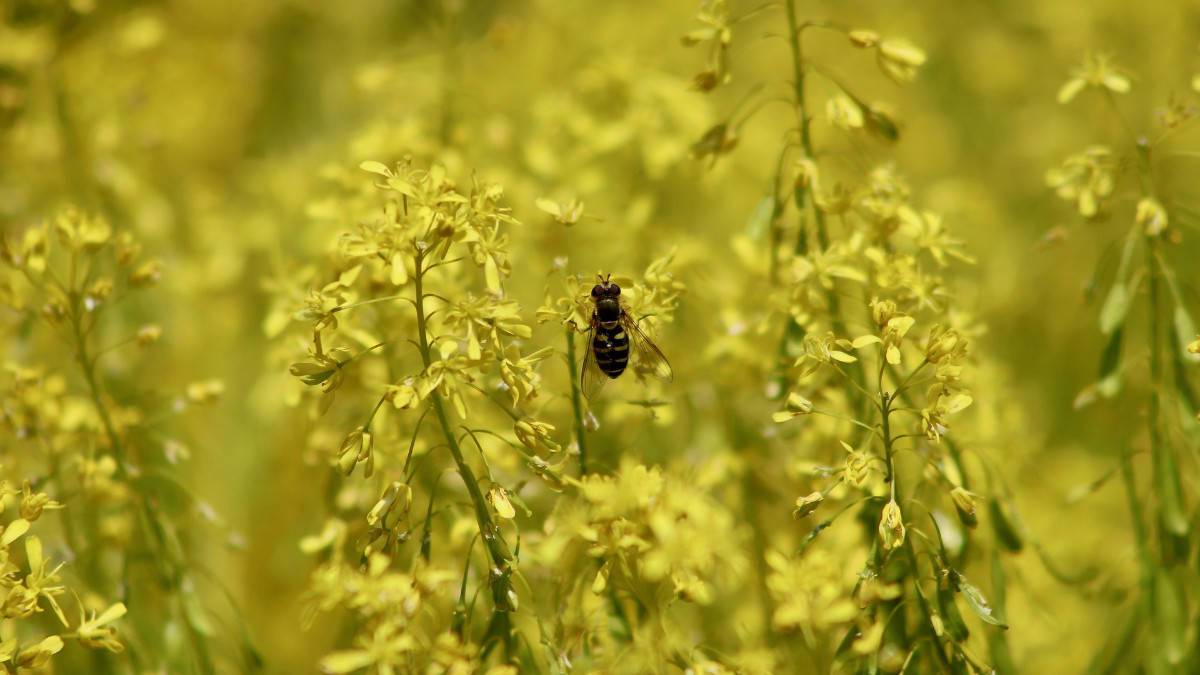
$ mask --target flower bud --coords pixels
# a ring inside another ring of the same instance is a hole
[[[148,324],[139,328],[136,334],[136,340],[139,346],[148,346],[158,341],[162,334],[162,327],[156,324]]]
[[[957,486],[950,493],[960,520],[967,528],[973,528],[978,524],[974,495],[963,487]]]
[[[931,330],[929,339],[926,348],[926,361],[937,364],[965,346],[965,342],[957,331],[953,329],[948,329],[940,325],[936,325]]]
[[[887,300],[871,300],[870,305],[871,315],[876,324],[880,328],[884,328],[890,320],[897,312],[897,307],[894,301]]]
[[[154,285],[160,280],[162,272],[162,262],[155,260],[151,260],[141,265],[130,274],[129,281],[132,286],[139,287],[146,287]]]
[[[534,451],[545,450],[551,452],[558,452],[562,448],[551,438],[550,434],[555,428],[550,424],[526,418],[517,421],[514,425],[514,433],[520,442],[529,449]]]
[[[368,513],[367,518],[368,525],[390,530],[396,527],[401,521],[406,520],[410,510],[412,501],[412,489],[406,484],[395,480],[390,484],[381,497]]]
[[[824,500],[824,495],[818,491],[811,492],[811,494],[797,498],[796,503],[797,508],[794,510],[793,515],[796,520],[801,519],[813,513]]]
[[[1168,215],[1161,203],[1151,197],[1144,197],[1137,203],[1135,222],[1146,235],[1153,237],[1160,235],[1166,228],[1168,224]]]
[[[906,531],[903,522],[902,513],[898,504],[894,500],[888,502],[882,510],[878,530],[884,549],[889,551],[897,548],[904,543]]]
[[[502,518],[509,519],[515,518],[516,512],[509,498],[506,490],[502,487],[498,485],[494,485],[489,490],[486,496],[487,501],[491,504],[497,515]]]
[[[343,441],[338,451],[338,466],[347,477],[352,473],[354,468],[359,462],[368,461],[367,474],[369,476],[373,467],[372,456],[373,439],[371,434],[362,427],[358,427],[349,434]]]
[[[868,49],[877,46],[880,40],[879,34],[872,30],[862,29],[855,29],[848,32],[847,36],[852,45],[859,48]]]

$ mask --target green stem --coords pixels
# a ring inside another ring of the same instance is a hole
[[[571,383],[571,392],[575,431],[579,452],[580,474],[585,476],[588,472],[587,465],[586,431],[584,424],[583,403],[577,374],[578,370],[575,341],[575,333],[572,326],[568,325],[566,329],[567,355],[569,370],[568,378]]]
[[[941,648],[933,622],[933,613],[928,601],[920,588],[918,559],[912,537],[905,537],[903,545],[911,566],[911,578],[924,618],[922,628],[930,639],[932,648],[943,668],[948,672],[952,672],[951,664]],[[884,447],[888,473],[887,478],[890,488],[892,502],[900,503],[899,478],[895,469],[893,443],[890,426],[891,403],[895,399],[882,389],[883,373],[886,365],[881,356],[881,362],[878,380],[881,412],[881,434]]]
[[[1126,449],[1122,454],[1120,470],[1122,477],[1130,514],[1132,528],[1137,546],[1138,556],[1140,564],[1140,582],[1143,591],[1142,600],[1147,603],[1150,597],[1153,563],[1149,550],[1149,543],[1141,504],[1138,497],[1132,461],[1132,449]]]
[[[815,155],[810,128],[805,89],[805,71],[801,41],[801,29],[796,20],[795,0],[786,0],[786,8],[793,75],[793,93],[802,150],[805,157],[812,159]],[[811,185],[803,190],[797,189],[795,195],[796,205],[802,217],[806,208],[810,205],[818,243],[822,251],[828,250],[830,243],[825,214],[816,203],[816,197]],[[840,337],[846,337],[846,328],[841,316],[840,301],[835,288],[826,289],[826,298],[833,332]],[[803,328],[793,320],[790,320],[779,346],[779,360],[781,364],[786,361],[788,345],[792,343]],[[795,255],[807,254],[807,240],[802,222],[795,246]],[[854,381],[861,384],[864,379],[861,363],[856,362],[849,367]],[[864,396],[861,401],[870,400]]]
[[[510,570],[511,555],[489,510],[473,470],[466,462],[456,436],[449,421],[441,395],[436,389],[430,393],[430,401],[457,469],[464,482],[473,505],[479,531],[495,567],[506,577]],[[427,370],[432,364],[424,305],[422,255],[417,255],[414,278],[416,301],[414,305],[416,309],[419,347],[424,366]]]
[[[107,406],[104,401],[100,384],[95,372],[95,360],[89,353],[87,347],[87,336],[84,330],[79,293],[72,288],[70,321],[76,349],[76,358],[87,386],[91,401],[99,416],[110,448],[116,464],[116,477],[127,484],[130,478],[127,465],[127,455]],[[135,499],[144,522],[143,526],[149,534],[161,566],[160,571],[163,583],[171,590],[176,590],[180,585],[182,577],[180,570],[183,565],[181,552],[174,551],[165,542],[162,530],[164,526],[159,514],[142,494],[135,490]],[[197,665],[201,673],[215,673],[204,637],[180,609],[180,614],[184,616],[190,644],[197,660]],[[127,556],[123,575],[127,580],[129,576],[129,560]],[[126,593],[132,590],[126,583]]]

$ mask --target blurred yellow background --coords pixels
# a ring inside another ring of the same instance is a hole
[[[312,672],[322,656],[347,645],[348,625],[332,618],[300,626],[314,563],[298,546],[326,520],[331,454],[354,422],[331,431],[313,420],[287,367],[304,356],[306,332],[284,328],[335,253],[335,241],[367,208],[362,161],[437,160],[465,185],[472,175],[502,184],[516,218],[509,289],[530,321],[560,267],[589,279],[598,269],[632,277],[674,248],[684,295],[677,319],[658,334],[676,370],[677,405],[653,422],[636,407],[613,402],[600,423],[631,430],[628,444],[601,435],[591,449],[598,466],[615,470],[623,455],[648,464],[783,461],[753,449],[776,408],[735,358],[707,358],[721,327],[763,296],[760,282],[742,281],[737,241],[771,183],[783,133],[796,117],[789,101],[792,63],[779,10],[771,7],[736,25],[728,84],[707,95],[690,86],[705,57],[679,40],[694,24],[697,2],[247,1],[4,0],[0,6],[0,228],[9,237],[73,204],[137,234],[145,253],[162,261],[162,285],[121,312],[126,328],[152,320],[163,327],[162,343],[136,354],[116,354],[107,369],[127,383],[119,393],[155,392],[169,398],[191,383],[220,379],[224,392],[216,404],[169,422],[169,434],[191,450],[174,472],[201,504],[183,523],[222,653],[243,630],[272,673]],[[899,88],[834,33],[806,33],[807,56],[872,100],[887,101],[901,131],[895,146],[873,140],[828,146],[830,172],[858,176],[881,161],[894,161],[923,205],[938,212],[976,262],[948,272],[958,307],[987,329],[973,336],[971,444],[994,465],[1033,545],[1007,557],[1007,638],[1017,673],[1083,672],[1127,619],[1138,577],[1134,538],[1119,478],[1077,501],[1068,496],[1117,468],[1121,454],[1144,435],[1146,409],[1134,394],[1075,410],[1076,395],[1094,381],[1104,343],[1096,321],[1137,197],[1117,191],[1111,219],[1084,223],[1046,185],[1045,173],[1073,152],[1124,133],[1120,119],[1085,95],[1066,105],[1055,97],[1088,52],[1107,52],[1131,75],[1132,89],[1116,101],[1134,128],[1152,130],[1157,112],[1172,96],[1187,97],[1200,66],[1200,13],[1193,4],[1171,0],[971,3],[919,0],[912,2],[799,2],[800,20],[823,19],[909,39],[929,56],[914,83]],[[824,461],[798,445],[783,465],[756,468],[781,480],[757,506],[781,514],[760,536],[798,541],[810,527],[790,519],[795,498],[810,491],[802,463]],[[740,443],[711,431],[704,405],[714,397],[739,397],[762,414]],[[712,125],[752,108],[734,149],[716,162],[693,158],[693,146]],[[4,359],[18,364],[36,354],[54,370],[53,350],[6,318]],[[1162,176],[1183,202],[1194,193],[1194,158],[1162,163]],[[566,228],[534,205],[538,198],[583,201],[586,217]],[[690,626],[696,641],[734,650],[733,627],[711,617]],[[1195,301],[1194,234],[1184,229],[1177,259],[1185,296]],[[833,87],[810,83],[818,142],[830,135],[823,102]],[[541,367],[548,387],[564,397],[569,377],[557,357]],[[1130,382],[1144,380],[1144,348],[1127,347]],[[1195,444],[1183,437],[1186,475],[1186,491],[1194,492]],[[744,523],[739,498],[717,485],[710,492]],[[548,414],[566,439],[572,423],[561,401]],[[539,325],[533,341],[561,348],[559,332]],[[1149,501],[1150,459],[1137,456],[1133,461]],[[136,672],[192,672],[150,658]],[[777,672],[809,672],[820,667],[783,658]],[[246,663],[223,654],[217,672],[237,672]],[[739,554],[761,559],[764,539],[754,539]],[[98,663],[73,656],[54,673]],[[620,389],[613,400],[638,398],[637,389]],[[974,581],[990,589],[986,563]],[[732,2],[737,15],[758,4]]]

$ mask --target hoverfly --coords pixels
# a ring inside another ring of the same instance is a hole
[[[639,369],[650,372],[669,383],[673,376],[670,364],[656,345],[637,325],[626,306],[620,299],[621,288],[606,276],[599,278],[599,283],[592,288],[591,295],[594,305],[587,338],[588,348],[581,374],[581,388],[587,398],[594,398],[608,379],[615,379],[623,373],[628,365],[631,350],[637,354]]]

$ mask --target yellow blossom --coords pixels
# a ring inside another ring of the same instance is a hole
[[[905,528],[901,511],[898,504],[893,500],[887,503],[882,510],[878,528],[880,540],[885,550],[894,550],[903,544],[905,539]]]

